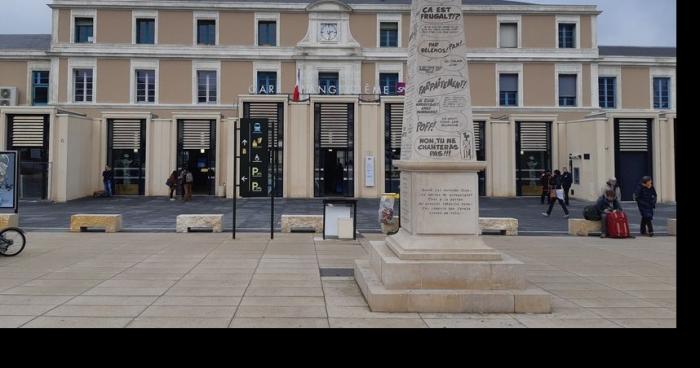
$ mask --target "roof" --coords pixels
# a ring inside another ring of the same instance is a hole
[[[517,1],[503,0],[462,0],[464,5],[538,5],[536,4]],[[411,4],[412,0],[338,0],[341,2],[348,4],[381,4],[394,5]],[[297,3],[310,4],[316,2],[316,0],[271,0],[271,2],[280,3]],[[258,3],[266,1],[264,0],[213,0],[214,1],[225,2],[244,3],[248,2],[253,3]],[[169,1],[167,0],[159,0],[162,1]],[[206,0],[211,2],[212,0]]]
[[[676,47],[645,47],[623,46],[599,46],[599,54],[602,56],[630,56],[653,57],[676,57]]]
[[[33,34],[29,35],[23,34],[0,34],[0,49],[9,50],[7,49],[22,50],[32,50],[49,51],[52,38],[51,34]]]

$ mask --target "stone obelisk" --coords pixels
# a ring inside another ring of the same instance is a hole
[[[394,163],[401,171],[401,229],[397,234],[388,237],[385,242],[371,242],[369,261],[356,260],[355,277],[372,311],[403,312],[545,313],[550,311],[550,295],[542,291],[527,287],[521,269],[522,263],[486,245],[480,237],[478,195],[478,172],[486,168],[486,162],[476,161],[464,21],[461,0],[413,0],[412,9],[406,94],[402,135],[401,160]]]

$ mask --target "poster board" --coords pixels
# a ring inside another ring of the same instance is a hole
[[[11,209],[16,212],[18,208],[18,184],[19,180],[18,169],[18,157],[16,151],[0,151],[0,210]]]

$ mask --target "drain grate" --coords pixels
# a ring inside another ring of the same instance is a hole
[[[320,276],[323,277],[353,277],[354,275],[354,269],[350,268],[320,268]]]

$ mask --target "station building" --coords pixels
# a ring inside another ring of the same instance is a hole
[[[271,162],[269,191],[282,198],[340,197],[376,198],[387,192],[398,192],[399,175],[392,162],[400,157],[403,97],[410,19],[410,0],[327,0],[311,1],[177,0],[53,0],[52,35],[0,35],[0,149],[20,151],[21,198],[65,201],[87,196],[102,187],[101,171],[106,163],[115,169],[114,187],[118,195],[167,196],[166,178],[177,168],[187,167],[195,173],[194,194],[232,197],[234,189],[234,145],[239,118],[269,118],[271,141],[275,141]],[[598,10],[595,6],[548,5],[496,0],[463,0],[463,7],[478,157],[489,162],[480,179],[480,195],[492,197],[540,196],[540,172],[568,166],[574,175],[573,198],[594,200],[608,177],[618,177],[626,201],[642,175],[652,175],[661,202],[675,202],[676,72],[675,48],[598,46]],[[292,95],[297,84],[302,94],[296,102]]]

